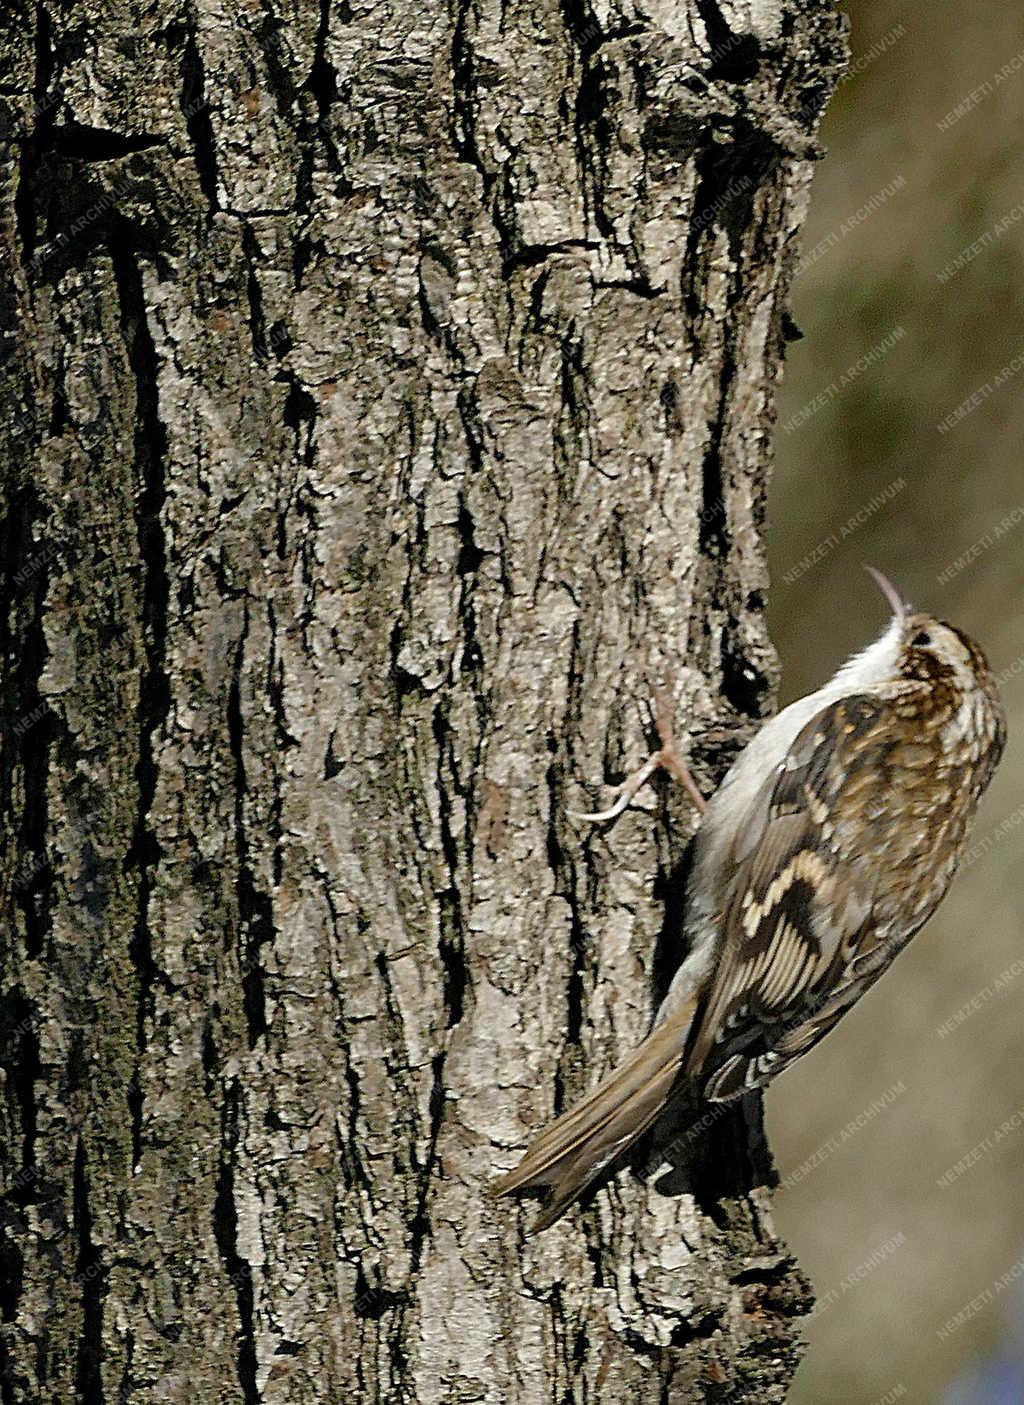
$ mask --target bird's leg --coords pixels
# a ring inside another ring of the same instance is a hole
[[[655,754],[661,767],[666,769],[683,785],[699,814],[704,815],[708,805],[703,797],[677,747],[673,729],[671,697],[667,689],[659,685],[654,688],[655,723],[661,747]]]
[[[682,784],[698,812],[703,816],[707,805],[677,747],[672,722],[671,700],[667,689],[659,686],[653,690],[654,718],[660,746],[641,767],[616,788],[616,798],[609,808],[600,812],[570,812],[574,817],[595,822],[602,822],[616,818],[626,809],[635,794],[659,769],[666,769]]]

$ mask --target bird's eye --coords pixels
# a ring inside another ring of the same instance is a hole
[[[926,631],[919,631],[910,642],[912,646],[926,647],[932,643],[931,635]]]

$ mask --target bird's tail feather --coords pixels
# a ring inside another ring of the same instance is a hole
[[[681,1071],[688,1029],[696,1006],[696,996],[655,1029],[590,1095],[555,1121],[538,1136],[518,1166],[495,1182],[495,1194],[502,1195],[521,1189],[551,1186],[551,1196],[532,1228],[531,1234],[549,1227],[595,1178],[647,1130],[666,1104]]]

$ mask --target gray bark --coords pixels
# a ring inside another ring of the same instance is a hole
[[[689,1194],[667,1194],[624,1170],[544,1238],[523,1242],[528,1206],[489,1200],[486,1186],[552,1113],[585,1089],[642,1035],[677,952],[683,854],[695,821],[682,796],[660,784],[613,829],[593,831],[568,818],[648,753],[650,687],[667,681],[698,778],[708,791],[773,700],[775,665],[765,628],[764,500],[790,268],[808,194],[817,119],[846,53],[839,16],[824,0],[588,4],[553,0],[195,8],[158,1],[133,11],[83,2],[9,18],[3,38],[3,322],[2,887],[2,1402],[629,1402],[783,1398],[809,1296],[769,1221],[770,1164],[756,1112],[715,1122]]]

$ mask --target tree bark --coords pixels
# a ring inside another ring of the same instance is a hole
[[[809,1295],[769,1221],[770,1164],[756,1108],[713,1121],[685,1194],[621,1170],[546,1236],[524,1242],[529,1206],[489,1199],[488,1180],[513,1164],[529,1136],[641,1038],[675,962],[691,810],[661,784],[610,829],[571,820],[648,754],[651,686],[670,685],[680,736],[707,791],[772,704],[776,666],[765,629],[764,499],[791,264],[808,194],[817,120],[846,55],[841,20],[825,0],[652,0],[646,5],[513,0],[180,7],[158,0],[133,15],[90,2],[39,9],[4,32],[4,343],[2,886],[2,1396],[6,1402],[625,1402],[782,1399]]]

